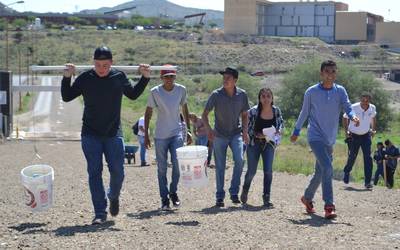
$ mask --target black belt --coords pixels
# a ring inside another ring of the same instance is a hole
[[[370,132],[368,132],[364,134],[361,135],[350,132],[351,134],[351,136],[357,136],[361,137],[362,136],[369,135]]]

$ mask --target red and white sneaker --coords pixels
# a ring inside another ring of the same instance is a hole
[[[337,217],[337,214],[335,212],[335,205],[325,205],[324,209],[325,211],[325,218],[328,219],[333,219]]]
[[[301,202],[303,203],[306,208],[306,212],[310,214],[313,213],[315,213],[316,212],[312,201],[308,201],[303,195],[301,198]]]

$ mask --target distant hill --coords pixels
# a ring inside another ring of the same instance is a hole
[[[178,5],[170,2],[166,0],[134,0],[112,7],[105,7],[97,9],[89,10],[83,10],[79,13],[92,14],[101,14],[105,12],[115,10],[127,8],[131,7],[136,6],[136,8],[128,11],[129,15],[136,14],[147,17],[160,17],[158,16],[167,17],[173,19],[183,19],[184,16],[199,13],[206,12],[205,23],[213,22],[216,23],[219,27],[223,27],[223,11],[210,10],[204,9],[189,8]]]
[[[7,7],[2,3],[0,1],[0,14],[6,14],[13,13],[16,11],[12,9],[13,8]]]

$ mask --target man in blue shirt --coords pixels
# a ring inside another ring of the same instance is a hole
[[[335,83],[337,70],[336,63],[330,60],[322,62],[320,70],[320,76],[322,81],[308,88],[305,93],[301,112],[295,125],[295,128],[290,139],[293,143],[297,140],[303,123],[308,119],[308,142],[316,158],[315,168],[315,172],[301,200],[306,207],[307,213],[316,213],[313,204],[313,199],[316,191],[320,184],[322,185],[322,197],[325,203],[325,218],[332,219],[336,217],[332,186],[333,167],[332,162],[333,145],[335,144],[338,130],[338,123],[341,110],[343,110],[352,121],[358,126],[360,121],[354,114],[346,91],[344,87]]]

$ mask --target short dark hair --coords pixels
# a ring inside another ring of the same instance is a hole
[[[383,146],[383,143],[381,142],[377,142],[377,146]]]
[[[320,71],[322,72],[326,67],[334,67],[338,66],[335,64],[337,63],[332,60],[325,60],[327,61],[323,61],[321,65]]]
[[[364,92],[361,94],[361,98],[365,97],[369,99],[370,101],[372,98],[371,94],[367,92]]]
[[[391,145],[391,141],[388,139],[386,140],[385,140],[384,144],[387,146],[389,146],[390,143]]]

